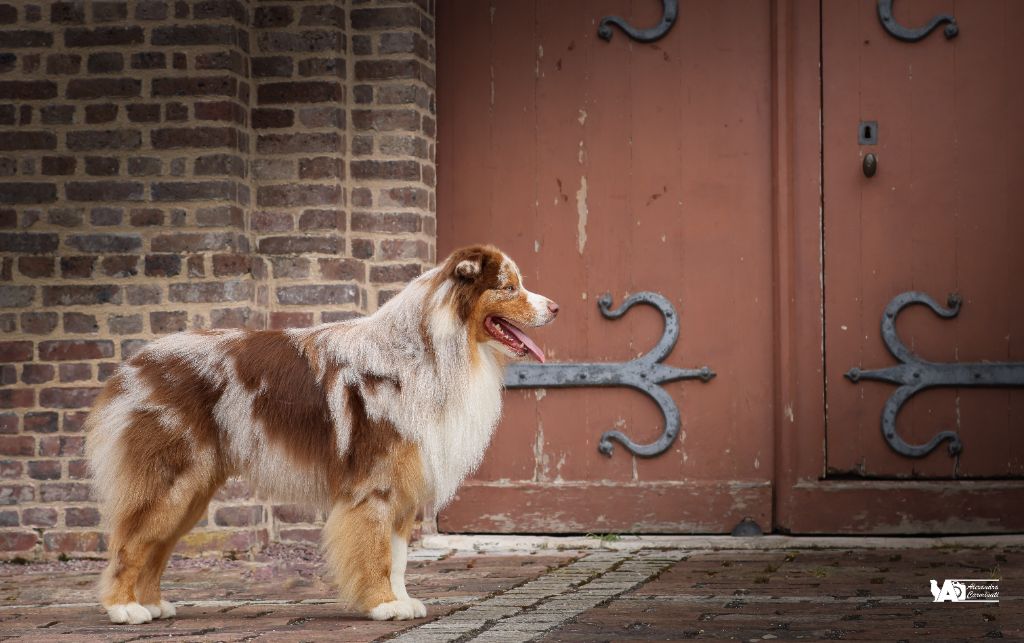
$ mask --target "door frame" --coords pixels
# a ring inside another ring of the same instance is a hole
[[[774,433],[775,445],[773,510],[775,530],[786,533],[844,534],[985,533],[1024,531],[1024,514],[1007,508],[1024,506],[1024,481],[948,481],[835,480],[825,478],[826,460],[823,292],[823,226],[827,220],[823,197],[823,116],[821,41],[821,1],[772,0],[772,133],[774,314]]]

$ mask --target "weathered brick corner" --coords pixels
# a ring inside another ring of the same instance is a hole
[[[102,552],[104,542],[83,456],[82,422],[90,403],[118,363],[155,336],[190,328],[283,328],[340,320],[372,311],[435,260],[434,71],[433,2],[405,0],[295,2],[244,0],[89,0],[0,2],[0,556],[47,557]],[[244,550],[272,540],[315,541],[318,516],[300,507],[274,506],[252,498],[246,485],[233,480],[220,492],[202,524],[183,544],[189,550]]]

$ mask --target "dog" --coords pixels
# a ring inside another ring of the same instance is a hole
[[[522,329],[541,326],[554,320],[559,306],[549,299],[526,290],[516,263],[494,246],[472,246],[455,251],[441,265],[422,274],[371,316],[303,329],[277,330],[198,330],[166,336],[147,344],[108,380],[86,422],[87,452],[109,537],[109,562],[99,583],[100,600],[112,622],[137,624],[175,615],[175,607],[160,596],[160,578],[176,543],[202,517],[213,494],[230,475],[243,475],[261,496],[316,506],[328,513],[323,538],[325,556],[343,602],[376,620],[403,620],[426,616],[424,604],[408,595],[404,581],[408,541],[417,512],[423,507],[435,512],[452,500],[460,484],[479,464],[501,414],[504,365],[527,355],[543,363],[544,353]]]

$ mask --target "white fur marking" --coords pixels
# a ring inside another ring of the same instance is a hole
[[[370,610],[369,617],[374,620],[409,620],[415,618],[415,614],[414,609],[410,602],[402,600],[396,600],[382,603]]]
[[[124,623],[133,624],[137,624],[149,622],[153,619],[151,612],[145,607],[136,602],[125,604],[115,604],[107,608],[108,615],[112,623],[122,624]]]

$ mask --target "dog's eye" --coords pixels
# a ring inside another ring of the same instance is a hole
[[[505,286],[504,290],[508,292],[514,292],[517,290],[516,286],[510,284],[510,285]]]

